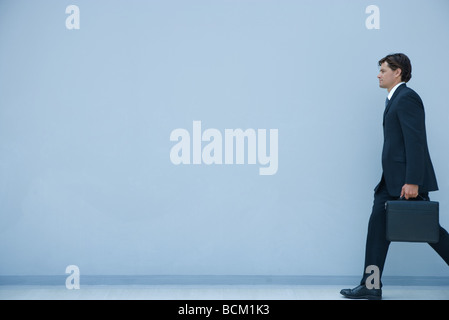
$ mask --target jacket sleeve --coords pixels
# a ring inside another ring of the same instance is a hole
[[[416,93],[413,92],[402,96],[398,103],[398,116],[404,140],[406,159],[406,170],[405,183],[408,184],[423,185],[424,181],[425,163],[426,138],[425,117],[423,104],[420,98]]]

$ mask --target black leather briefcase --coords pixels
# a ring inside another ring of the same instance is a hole
[[[385,205],[386,209],[386,236],[388,241],[409,242],[419,242],[436,243],[439,239],[439,203],[436,201],[426,201],[406,200],[402,200],[386,201]]]

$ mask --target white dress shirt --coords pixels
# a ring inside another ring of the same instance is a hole
[[[400,85],[405,84],[405,82],[401,82],[399,83],[393,87],[391,91],[389,92],[388,96],[388,100],[391,100],[391,98],[396,90]]]

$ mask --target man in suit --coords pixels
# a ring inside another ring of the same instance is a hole
[[[396,200],[402,196],[406,199],[429,200],[429,192],[438,190],[437,182],[428,149],[425,124],[425,114],[422,100],[417,93],[405,84],[411,79],[411,64],[409,59],[405,54],[398,53],[385,56],[379,61],[380,71],[378,75],[380,87],[388,90],[383,120],[384,141],[382,153],[382,166],[383,172],[380,181],[374,190],[374,201],[368,227],[365,254],[365,262],[364,271],[360,285],[352,289],[343,289],[340,293],[347,298],[360,299],[382,299],[381,280],[378,288],[371,288],[366,286],[366,281],[370,274],[366,273],[367,267],[372,265],[379,267],[379,281],[382,274],[390,242],[386,238],[386,219],[385,202],[389,200]],[[438,243],[430,244],[449,266],[449,233],[440,226],[439,231],[440,235]]]

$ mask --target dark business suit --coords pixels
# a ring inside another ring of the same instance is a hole
[[[382,274],[390,242],[386,240],[386,222],[385,201],[399,199],[404,184],[414,184],[419,186],[419,196],[416,200],[422,199],[429,200],[428,192],[438,190],[437,182],[428,149],[425,125],[425,116],[423,102],[415,91],[402,84],[396,90],[385,108],[383,120],[384,141],[382,155],[382,167],[383,171],[381,180],[375,188],[374,202],[369,222],[366,246],[364,275],[360,284],[364,284],[368,274],[365,274],[366,267],[370,265],[376,265]],[[449,236],[446,230],[440,227],[440,239],[438,243],[430,244],[449,266]]]

